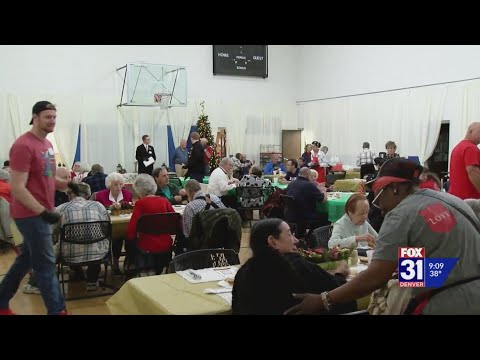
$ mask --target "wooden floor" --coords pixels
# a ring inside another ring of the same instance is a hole
[[[22,282],[19,289],[14,297],[10,302],[10,307],[15,313],[23,315],[41,315],[46,314],[46,309],[40,295],[30,294],[24,294],[21,290],[22,286],[28,281],[28,275]],[[79,315],[109,315],[109,311],[105,303],[111,296],[104,296],[88,299],[68,301],[66,302],[68,314]],[[0,281],[10,267],[14,260],[16,255],[12,249],[5,252],[0,253]],[[250,228],[242,228],[242,237],[241,248],[239,254],[240,260],[242,264],[251,256],[251,251],[248,246]],[[73,294],[77,294],[84,291],[85,282],[73,284],[69,291]],[[122,282],[114,284],[118,287],[122,285]]]

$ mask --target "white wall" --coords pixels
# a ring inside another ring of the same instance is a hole
[[[175,123],[195,124],[198,117],[198,102],[204,100],[206,109],[213,131],[218,127],[227,127],[228,153],[246,152],[250,159],[258,158],[259,146],[262,142],[280,144],[281,131],[272,131],[271,123],[278,124],[280,128],[297,128],[295,104],[297,78],[295,74],[298,46],[269,45],[269,77],[265,79],[248,77],[213,76],[212,45],[106,46],[87,45],[77,46],[23,46],[0,46],[0,113],[2,122],[9,124],[0,135],[0,161],[6,159],[12,142],[20,134],[26,131],[32,105],[39,100],[49,100],[55,103],[58,109],[57,123],[68,123],[78,128],[78,123],[82,124],[82,149],[81,160],[90,163],[101,163],[107,172],[115,169],[116,164],[120,163],[132,172],[135,146],[139,144],[142,133],[150,133],[160,163],[167,160],[167,142],[165,137],[168,118]],[[130,62],[141,62],[187,66],[188,108],[169,109],[169,116],[164,112],[158,113],[155,108],[125,107],[117,109],[123,82],[116,69]],[[255,142],[251,144],[246,136],[248,121],[257,126]],[[74,153],[75,143],[71,142],[69,152]],[[67,164],[72,160],[64,159]]]
[[[16,94],[102,95],[109,96],[120,95],[122,81],[114,69],[131,62],[143,62],[161,64],[183,65],[187,67],[188,99],[227,100],[242,102],[294,102],[296,98],[296,88],[297,80],[292,69],[296,69],[296,47],[290,46],[270,45],[268,49],[269,53],[269,75],[268,79],[224,76],[213,76],[212,53],[212,45],[157,45],[153,46],[141,45],[134,46],[104,45],[37,45],[33,46],[23,45],[2,45],[0,49],[0,91]]]
[[[386,90],[480,77],[480,46],[474,45],[463,46],[429,45],[346,45],[337,46],[330,45],[326,46],[298,46],[299,60],[297,67],[299,71],[298,93],[297,100],[308,100]]]
[[[298,46],[298,101],[302,101],[360,94],[476,78],[480,77],[480,45],[370,45],[366,46],[356,45],[345,45],[337,46],[329,45],[327,46]],[[480,112],[476,109],[480,103],[474,96],[477,92],[479,79],[475,81],[463,81],[446,85],[437,85],[447,89],[442,117],[442,120],[450,120],[450,152],[460,139],[464,137],[468,124],[473,121],[480,121]],[[385,140],[394,140],[403,145],[410,139],[401,138],[397,135],[385,134]],[[372,126],[381,127],[383,122],[393,121],[388,118],[372,118]],[[373,94],[348,98],[369,103],[367,98]],[[326,143],[334,143],[336,139],[322,137],[321,133],[316,136]],[[404,124],[414,131],[418,130],[418,125],[412,118],[412,123]],[[301,106],[298,107],[299,123],[304,121]],[[330,126],[329,119],[317,119],[324,126]],[[380,141],[374,146],[378,149],[384,146]],[[414,154],[410,149],[403,147],[402,151]],[[399,92],[389,92],[392,96]],[[375,113],[375,106],[370,110]],[[358,139],[359,145],[364,140]],[[429,136],[438,136],[436,133]]]

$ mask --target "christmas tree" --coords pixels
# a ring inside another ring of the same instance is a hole
[[[200,104],[201,112],[198,119],[197,124],[197,131],[201,138],[206,138],[208,141],[208,145],[212,147],[213,151],[213,154],[210,160],[209,167],[210,165],[210,171],[213,171],[216,167],[217,169],[220,159],[217,155],[216,150],[216,145],[212,133],[210,124],[208,120],[208,115],[205,114],[205,103],[203,100]]]

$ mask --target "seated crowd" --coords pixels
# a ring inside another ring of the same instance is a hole
[[[353,287],[345,285],[349,270],[344,263],[331,274],[309,261],[295,251],[300,239],[311,236],[312,230],[331,224],[326,213],[319,210],[327,200],[327,192],[332,191],[332,185],[326,181],[327,171],[333,166],[327,157],[328,148],[313,140],[299,158],[288,159],[285,167],[279,155],[274,154],[263,169],[247,160],[244,154],[237,153],[235,157],[221,159],[218,167],[211,172],[206,191],[202,191],[201,176],[208,171],[188,164],[183,153],[179,153],[177,172],[184,173],[182,164],[186,163],[192,178],[184,182],[174,178],[185,188],[175,185],[165,167],[154,168],[152,175],[140,174],[134,179],[132,192],[125,188],[124,176],[118,172],[104,174],[102,165],[94,164],[89,172],[82,163],[76,162],[71,171],[66,168],[57,168],[57,176],[71,180],[69,188],[55,193],[55,206],[63,218],[59,226],[70,223],[110,219],[107,209],[119,208],[122,203],[135,204],[125,237],[112,242],[113,275],[121,274],[119,262],[124,245],[128,256],[134,256],[136,268],[141,276],[159,275],[167,268],[173,256],[189,250],[188,243],[200,213],[210,209],[263,208],[281,198],[275,205],[282,207],[278,217],[259,221],[251,228],[250,245],[253,255],[237,272],[233,289],[232,309],[234,314],[282,314],[287,311],[322,312],[329,314],[347,313],[356,310],[355,296],[334,289]],[[436,175],[424,169],[416,179],[410,178],[393,186],[389,183],[382,188],[370,189],[368,196],[356,191],[346,200],[343,216],[333,223],[333,230],[328,242],[328,248],[375,248],[378,238],[385,238],[388,231],[383,228],[384,214],[391,211],[394,215],[402,210],[396,197],[399,193],[402,200],[422,189],[419,195],[428,197],[431,190],[440,191],[441,183]],[[364,142],[356,163],[364,179],[373,178],[382,169],[399,160],[404,161],[396,152],[397,146],[392,140],[385,144],[386,152],[378,155],[371,150],[369,142]],[[137,226],[142,216],[175,212],[175,205],[185,205],[175,239],[169,234],[153,235],[139,232]],[[62,249],[66,257],[79,260],[102,258],[109,251],[102,242],[81,250],[76,245]],[[377,270],[384,281],[393,271],[393,250],[384,245],[375,256]],[[307,305],[292,296],[293,293],[311,293],[316,302],[325,292],[331,292],[334,306],[325,308],[321,305]],[[86,272],[86,291],[97,290],[100,265],[91,265]],[[208,142],[194,135],[195,154],[207,169],[209,158],[205,152]],[[8,163],[0,172],[0,196],[10,203]],[[380,275],[376,277],[372,270],[364,277],[372,283],[361,288],[369,291],[380,285]],[[38,293],[33,273],[23,290],[28,293]],[[74,278],[85,279],[83,268],[73,266]],[[399,228],[392,215],[385,221],[394,228]],[[389,264],[384,266],[379,264],[379,259]]]

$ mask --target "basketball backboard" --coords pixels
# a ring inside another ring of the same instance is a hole
[[[117,70],[117,73],[121,76],[123,81],[121,97],[119,106],[159,106],[163,108],[186,106],[187,100],[186,67],[182,66],[157,64],[139,63],[129,63]]]

